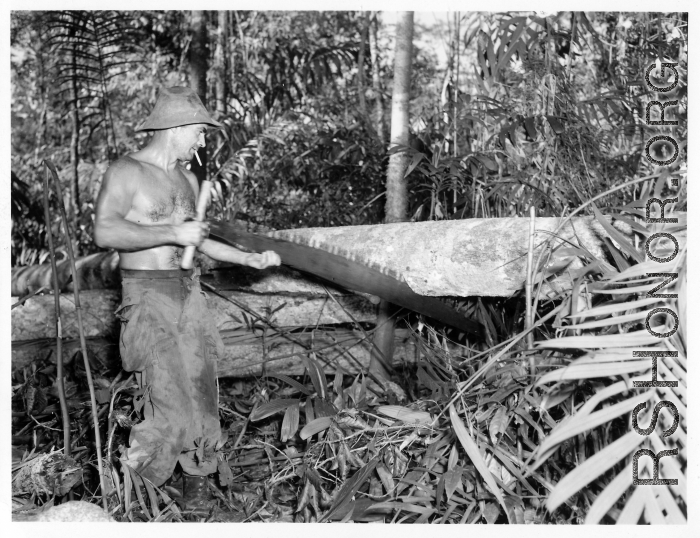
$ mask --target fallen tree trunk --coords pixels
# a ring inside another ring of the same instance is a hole
[[[426,297],[449,296],[465,297],[474,296],[509,297],[522,290],[524,285],[529,233],[529,218],[487,218],[481,219],[449,220],[373,225],[283,230],[270,233],[271,237],[322,250],[376,269],[389,276],[406,283],[414,293]],[[601,225],[591,216],[572,219],[559,233],[559,237],[580,245],[598,259],[605,259],[602,237],[608,237]],[[559,218],[536,218],[535,257],[561,222]],[[617,225],[623,233],[630,231],[629,226],[618,221]]]
[[[346,373],[355,375],[361,371],[366,372],[370,361],[370,344],[361,332],[339,329],[292,334],[293,338],[312,348],[308,350],[280,335],[271,335],[263,338],[246,331],[223,331],[222,336],[226,345],[225,356],[218,362],[217,371],[218,376],[240,378],[261,375],[263,371],[299,375],[304,374],[304,366],[299,357],[313,352],[328,374],[334,373],[337,367],[341,367]],[[41,339],[12,343],[12,371],[26,367],[33,363],[55,362],[55,339]],[[92,363],[106,369],[120,367],[118,344],[115,338],[87,338],[88,353]],[[413,364],[416,360],[417,349],[409,330],[396,330],[394,360],[399,363]],[[80,343],[76,338],[64,340],[63,357],[64,364],[69,365],[80,352]]]
[[[220,289],[248,291],[253,293],[304,294],[325,295],[324,285],[312,277],[303,275],[287,267],[272,267],[261,271],[243,266],[220,263],[202,255],[202,281],[211,283]],[[121,282],[118,254],[114,251],[107,251],[86,256],[76,260],[76,268],[80,283],[80,290],[119,289]],[[52,289],[52,271],[50,263],[29,266],[13,267],[11,273],[11,296],[22,297],[43,288]],[[59,286],[62,292],[73,291],[69,262],[65,260],[57,263]]]
[[[525,279],[525,266],[529,218],[488,218],[325,228],[312,228],[250,234],[243,225],[221,225],[225,235],[235,235],[237,230],[247,237],[248,249],[261,250],[255,243],[256,238],[273,238],[334,254],[378,271],[408,284],[416,294],[428,296],[511,296],[521,290]],[[81,289],[117,288],[120,282],[117,253],[111,251],[92,255],[76,260]],[[280,293],[290,280],[304,281],[305,277],[285,269],[271,269],[257,273],[240,268],[233,270],[204,258],[205,273],[231,274],[222,278],[235,286],[235,279],[269,288],[268,292]],[[594,217],[575,217],[558,235],[582,246],[597,258],[604,259],[603,240],[609,236]],[[12,268],[12,296],[23,296],[44,286],[50,289],[51,277],[50,263],[32,266]],[[537,218],[535,244],[539,248],[561,221],[557,218]],[[69,270],[67,260],[58,263],[59,280],[62,291],[68,291]],[[623,235],[630,236],[629,226],[617,220],[614,225]],[[566,278],[554,282],[558,287],[565,283]],[[677,213],[678,219],[685,220],[685,213]]]
[[[83,290],[96,289],[115,289],[119,287],[121,280],[118,268],[118,254],[112,251],[93,254],[76,260],[76,269],[80,282],[79,289]],[[21,297],[37,290],[42,287],[52,289],[52,277],[51,263],[11,268],[11,295]],[[73,291],[73,286],[71,280],[70,264],[68,260],[63,260],[57,263],[58,280],[61,291]]]
[[[247,293],[227,290],[219,293],[237,302],[278,326],[304,326],[331,325],[354,322],[374,322],[376,317],[375,306],[365,299],[354,294],[325,294],[284,296],[280,295]],[[56,337],[56,326],[52,295],[40,295],[31,298],[11,311],[11,338],[14,342]],[[121,299],[121,292],[116,290],[88,290],[80,293],[84,334],[90,338],[116,338],[119,331],[119,321],[115,314]],[[246,327],[245,316],[250,317],[245,311],[223,298],[210,293],[207,301],[220,331],[232,330]],[[63,293],[60,298],[62,334],[66,338],[78,338],[77,315],[72,296]]]
[[[480,337],[482,331],[482,324],[466,318],[454,308],[439,299],[417,295],[397,274],[386,274],[379,269],[321,249],[281,239],[256,235],[222,223],[213,223],[211,234],[215,238],[256,251],[273,250],[279,254],[283,263],[306,272],[310,272],[344,288],[375,295],[393,303],[426,315],[445,324]]]

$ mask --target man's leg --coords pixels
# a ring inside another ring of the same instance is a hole
[[[190,282],[191,290],[185,303],[180,324],[182,351],[183,356],[189,358],[184,362],[189,381],[192,409],[192,434],[179,461],[185,472],[192,475],[204,475],[214,473],[218,465],[216,450],[216,445],[221,437],[218,409],[218,385],[216,375],[216,360],[223,350],[223,346],[215,326],[215,321],[208,310],[196,278]],[[218,340],[212,340],[212,330]]]
[[[138,362],[141,367],[137,373],[140,385],[144,389],[143,421],[132,428],[129,447],[123,461],[158,486],[170,477],[192,429],[193,415],[190,385],[179,343],[180,336],[177,327],[181,312],[180,285],[177,279],[155,281],[135,279],[123,279],[124,298],[130,308],[123,308],[124,314],[121,338],[122,358],[126,365]]]
[[[132,428],[126,463],[137,462],[140,474],[159,486],[171,476],[179,457],[187,443],[188,435],[192,423],[193,409],[183,360],[176,345],[171,341],[157,343],[154,352],[154,363],[146,371],[143,415],[144,420]]]

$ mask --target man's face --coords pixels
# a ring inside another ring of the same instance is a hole
[[[190,161],[195,158],[194,154],[197,149],[205,147],[205,137],[208,126],[205,124],[193,124],[177,127],[173,129],[175,134],[176,146],[178,149],[179,159],[183,161]]]

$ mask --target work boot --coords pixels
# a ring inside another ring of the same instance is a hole
[[[183,500],[185,504],[185,510],[189,511],[193,510],[197,512],[208,511],[214,506],[215,500],[209,488],[207,476],[201,476],[189,475],[183,472],[182,476],[183,492]]]
[[[175,473],[161,486],[164,491],[173,499],[178,500],[182,498],[183,492],[183,482],[182,473]]]

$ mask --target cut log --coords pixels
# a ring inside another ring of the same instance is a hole
[[[217,371],[219,377],[234,377],[238,378],[261,375],[263,371],[299,375],[304,374],[304,366],[299,357],[311,352],[281,336],[269,336],[265,338],[241,331],[223,331],[222,336],[225,343],[225,357],[218,362]],[[367,370],[370,360],[369,345],[359,332],[348,330],[330,330],[293,334],[294,338],[312,347],[315,356],[324,366],[325,373],[332,374],[339,365],[348,374],[356,374]],[[48,361],[55,364],[55,341],[51,339],[36,340],[12,343],[12,370],[24,368],[35,362]],[[89,338],[87,342],[88,352],[95,367],[119,369],[120,364],[117,339]],[[408,330],[396,330],[394,359],[398,363],[413,364],[416,359],[417,349]],[[69,365],[80,352],[79,339],[66,339],[63,345],[63,363]]]
[[[76,268],[80,283],[80,290],[97,289],[114,289],[118,287],[121,281],[118,269],[118,255],[113,250],[94,254],[76,259]],[[51,263],[12,268],[11,279],[11,295],[21,297],[39,289],[43,286],[47,289],[53,289]],[[73,291],[71,279],[70,264],[68,260],[64,260],[57,263],[58,280],[61,291]]]
[[[491,296],[508,297],[520,291],[524,283],[529,218],[487,218],[378,225],[284,230],[266,233],[271,237],[334,254],[373,269],[407,284],[417,294],[427,296]],[[287,289],[293,290],[291,282],[298,286],[323,289],[319,284],[288,269],[274,268],[259,272],[243,268],[231,269],[203,257],[204,279],[210,278],[238,289],[247,285],[253,292],[282,293]],[[80,258],[76,263],[82,290],[93,289],[117,288],[120,282],[117,253],[111,251]],[[602,239],[608,235],[594,217],[576,217],[558,234],[561,238],[580,244],[598,259],[605,259]],[[51,288],[51,264],[12,268],[12,296],[23,296],[42,287]],[[559,224],[559,218],[537,218],[535,244],[541,246]],[[242,226],[223,225],[223,235],[231,236],[237,229],[247,235],[248,248],[260,251],[263,244],[255,245],[255,237],[264,237],[259,230],[253,235]],[[62,291],[68,291],[69,269],[67,261],[61,261],[58,269]],[[615,220],[616,229],[629,237],[629,225]],[[568,277],[552,282],[555,289],[569,286]],[[685,243],[685,232],[673,233],[681,245]],[[681,223],[686,222],[686,213],[674,213]]]
[[[406,282],[412,291],[422,296],[488,296],[509,297],[520,291],[524,285],[529,229],[529,218],[488,218],[325,228],[313,228],[277,231],[268,234],[272,237],[323,250],[377,269],[385,274]],[[598,259],[605,259],[602,237],[607,237],[606,232],[593,217],[575,218],[559,232],[559,236],[582,246]],[[536,218],[535,257],[561,222],[559,218]],[[627,225],[617,222],[624,234]]]
[[[287,267],[272,267],[261,271],[243,266],[221,263],[201,254],[202,275],[201,279],[223,290],[236,290],[260,293],[302,295],[325,295],[326,286],[310,275],[303,275]],[[118,255],[114,250],[77,258],[76,268],[80,281],[80,291],[98,289],[119,289],[121,280],[118,264]],[[42,288],[53,289],[51,263],[11,268],[11,296],[22,297]],[[59,285],[62,292],[73,291],[69,262],[64,260],[58,263]],[[336,291],[341,291],[336,287],[330,287]]]
[[[272,313],[270,321],[278,326],[306,326],[331,325],[354,322],[375,322],[377,308],[367,300],[356,295],[327,295],[285,296],[266,294],[256,294],[222,290],[221,294],[234,300],[266,319]],[[11,338],[13,342],[56,337],[55,313],[53,295],[40,295],[31,298],[22,305],[11,310]],[[119,331],[119,323],[115,315],[120,303],[121,292],[114,290],[87,290],[80,293],[85,336],[89,338],[116,338]],[[225,299],[208,292],[208,304],[216,319],[217,328],[222,331],[245,327],[244,311]],[[76,310],[72,295],[62,294],[60,298],[62,334],[64,338],[78,338]]]
[[[253,251],[274,250],[280,254],[284,263],[319,276],[346,288],[373,294],[391,302],[425,314],[449,325],[461,324],[460,328],[471,333],[474,329],[473,322],[465,319],[443,303],[431,301],[429,297],[450,296],[464,297],[475,296],[509,297],[519,292],[524,286],[529,230],[529,218],[488,218],[377,225],[300,229],[271,232],[264,236],[248,232],[240,227],[222,223],[212,223],[212,237]],[[607,260],[604,244],[609,235],[593,216],[572,218],[553,236],[562,220],[558,218],[536,218],[535,252],[536,260],[548,243],[562,252],[562,268],[576,269],[582,265],[578,258],[564,253],[569,246],[578,246],[593,259]],[[561,269],[559,276],[545,284],[542,291],[549,295],[571,287],[571,277]],[[612,223],[623,236],[631,238],[631,227],[619,220]],[[684,241],[681,233],[677,239]]]
[[[397,274],[386,274],[377,268],[368,266],[360,262],[313,247],[281,239],[256,235],[244,231],[236,227],[222,223],[213,223],[211,235],[220,240],[255,251],[273,250],[279,254],[283,263],[318,276],[344,288],[359,291],[380,297],[390,302],[421,313],[440,322],[478,336],[482,334],[482,324],[466,318],[455,309],[443,301],[434,298],[417,295]]]

